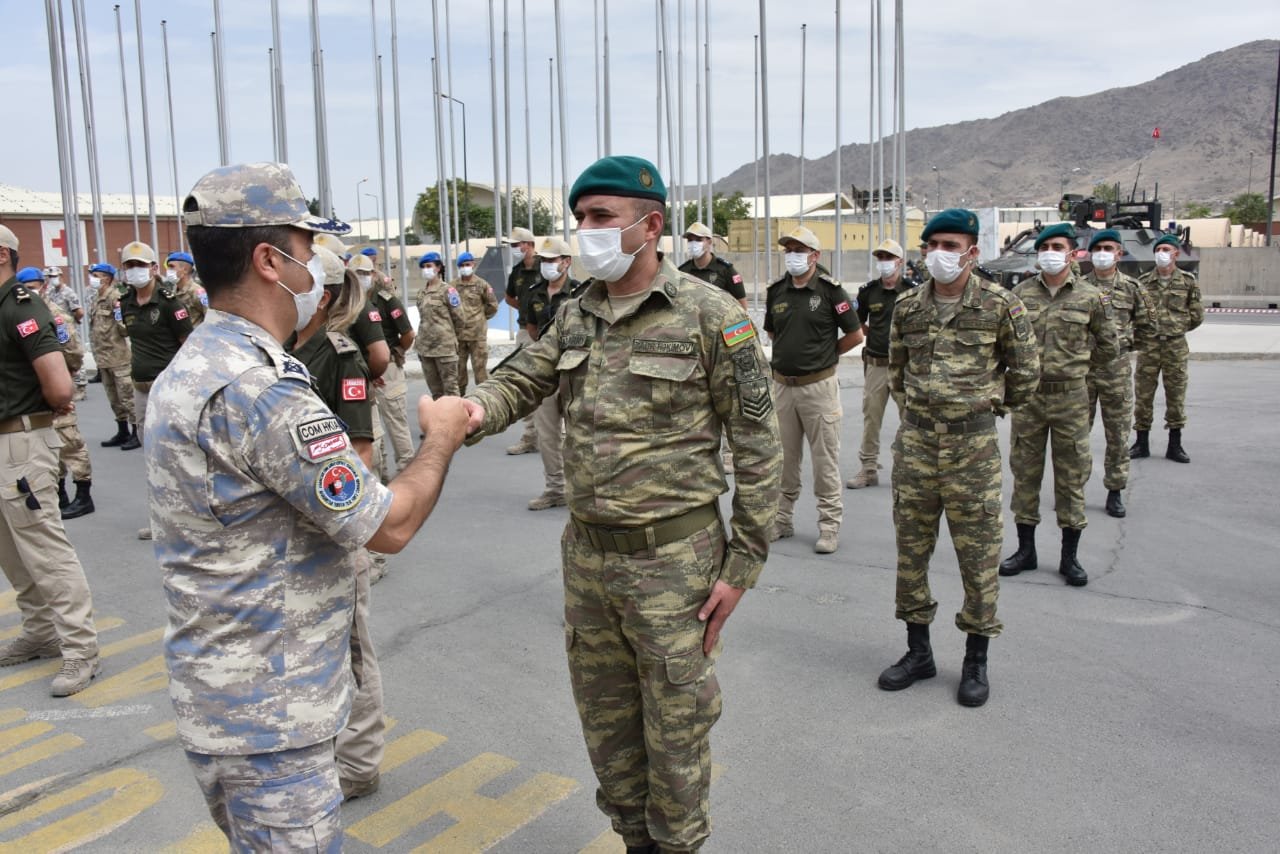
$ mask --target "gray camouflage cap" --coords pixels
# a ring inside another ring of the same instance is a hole
[[[186,226],[221,227],[292,226],[315,232],[343,234],[351,230],[349,225],[335,219],[328,219],[312,215],[309,210],[306,197],[288,165],[279,163],[263,162],[219,167],[205,174],[191,190],[183,205],[183,218]]]

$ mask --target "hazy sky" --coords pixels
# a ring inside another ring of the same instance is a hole
[[[1008,0],[910,0],[905,4],[906,110],[908,128],[994,116],[1056,97],[1136,84],[1207,55],[1251,40],[1280,36],[1280,4],[1254,0],[1226,5],[1182,0],[1053,6]],[[175,111],[180,195],[219,159],[210,41],[213,0],[141,0],[155,194],[172,196],[160,21],[167,18]],[[380,196],[369,1],[319,0],[334,203],[339,217],[355,218],[357,181],[368,176],[360,191]],[[808,24],[806,156],[826,155],[835,145],[835,0],[767,0],[771,152],[800,153],[801,25]],[[44,3],[38,0],[0,0],[6,43],[0,69],[9,97],[5,133],[0,136],[0,181],[46,191],[59,189]],[[713,177],[721,177],[753,157],[753,37],[761,28],[756,0],[709,0],[712,69]],[[556,48],[553,0],[495,0],[501,103],[502,12],[508,8],[510,27],[512,182],[526,184],[522,8],[527,18],[529,108],[533,185],[551,185],[549,60]],[[267,50],[272,42],[268,0],[222,0],[231,160],[238,162],[273,158]],[[609,5],[614,152],[656,157],[654,1],[612,0]],[[406,206],[436,177],[431,105],[431,2],[398,0],[399,43]],[[486,0],[450,0],[453,95],[466,103],[467,164],[472,181],[492,181],[488,17]],[[103,191],[128,192],[117,38],[112,0],[85,0]],[[570,178],[597,157],[593,10],[600,0],[562,0]],[[317,190],[308,0],[281,0],[290,162],[309,195]],[[869,2],[844,1],[842,143],[867,141]],[[667,0],[669,39],[675,52],[677,9],[685,9],[686,182],[696,181],[694,93],[695,0]],[[133,2],[121,3],[138,190],[146,193]],[[394,205],[394,160],[388,0],[376,0],[386,111],[388,191]],[[65,1],[79,190],[88,191],[86,151],[69,0]],[[884,0],[886,76],[891,79],[893,2]],[[456,110],[459,176],[462,172],[461,111]],[[438,0],[443,54],[445,2]],[[376,201],[360,199],[368,218]]]

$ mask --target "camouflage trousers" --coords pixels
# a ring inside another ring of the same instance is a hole
[[[1040,518],[1039,506],[1047,443],[1051,441],[1056,517],[1060,528],[1083,529],[1087,524],[1083,489],[1091,474],[1092,456],[1089,440],[1089,401],[1087,388],[1082,384],[1079,388],[1059,393],[1036,392],[1028,402],[1014,412],[1012,419],[1010,465],[1014,480],[1011,508],[1018,524],[1038,525]]]
[[[804,386],[789,386],[775,381],[772,385],[774,406],[777,413],[783,449],[783,466],[778,515],[779,524],[790,523],[801,489],[801,470],[806,442],[810,446],[819,531],[839,531],[843,516],[843,486],[839,469],[842,411],[837,377],[833,376]]]
[[[213,820],[228,839],[233,852],[257,852],[296,851],[341,853],[343,844],[340,810],[342,796],[331,740],[311,746],[272,753],[243,755],[209,755],[186,751]]]
[[[1089,397],[1089,423],[1092,430],[1096,411],[1100,405],[1106,444],[1104,463],[1104,487],[1108,490],[1123,490],[1127,485],[1129,470],[1128,442],[1133,418],[1133,376],[1130,356],[1126,353],[1109,365],[1091,370],[1087,382]]]
[[[459,340],[458,345],[459,359],[458,382],[460,393],[465,393],[468,383],[468,360],[471,365],[477,385],[484,382],[488,377],[487,364],[489,352],[487,340],[482,338],[478,340]]]
[[[704,625],[696,618],[719,573],[725,549],[723,526],[718,520],[692,536],[632,556],[598,550],[569,523],[561,540],[565,593],[565,637],[572,686],[591,763],[598,779],[597,803],[627,845],[642,846],[653,840],[665,851],[696,851],[709,834],[710,732],[722,709],[714,663],[720,645],[708,657],[703,654]]]
[[[353,622],[350,637],[350,659],[356,689],[346,726],[336,735],[334,749],[340,777],[357,782],[368,782],[378,775],[385,750],[385,724],[382,686],[380,670],[369,627],[370,589],[373,558],[370,552],[362,550],[357,556],[356,592]]]
[[[1188,364],[1189,348],[1185,336],[1179,336],[1171,340],[1153,341],[1137,356],[1136,377],[1136,388],[1133,425],[1135,430],[1150,430],[1153,421],[1155,392],[1162,374],[1165,394],[1165,429],[1180,429],[1186,426],[1185,402],[1188,383]]]
[[[893,515],[897,544],[896,618],[911,623],[932,623],[937,609],[928,581],[929,564],[936,545],[941,515],[945,512],[965,594],[963,606],[954,619],[961,632],[997,637],[1003,628],[996,615],[999,588],[998,571],[1003,534],[1001,511],[1002,462],[995,428],[972,434],[943,434],[903,423],[893,444]]]
[[[133,390],[130,366],[126,365],[116,368],[100,368],[102,383],[115,420],[136,424],[133,405]]]
[[[92,471],[90,459],[84,439],[79,429],[76,416],[74,412],[67,416],[60,416],[55,419],[54,428],[64,443],[59,450],[59,479],[64,478],[69,471],[74,481],[92,481]]]
[[[419,355],[422,366],[425,380],[433,399],[441,396],[458,394],[458,359],[454,357],[430,357]]]

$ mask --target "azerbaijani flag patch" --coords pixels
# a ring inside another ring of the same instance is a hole
[[[727,346],[733,346],[742,342],[750,339],[755,336],[755,330],[749,318],[726,327],[722,331],[723,338]]]
[[[1011,318],[1017,318],[1025,313],[1025,309],[1024,304],[1018,303],[1010,306],[1008,313]]]

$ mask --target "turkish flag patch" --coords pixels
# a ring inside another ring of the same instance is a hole
[[[188,318],[189,314],[185,308],[182,308],[177,310],[174,314],[175,319],[182,320]]]
[[[30,318],[17,325],[17,330],[20,336],[24,338],[36,333],[39,331],[39,324],[34,318]]]
[[[363,401],[367,399],[367,390],[366,381],[361,378],[347,378],[342,380],[342,399],[346,401]]]
[[[369,320],[373,322],[378,322],[380,323],[382,319],[380,313],[376,310],[369,310],[368,316]]]
[[[735,274],[732,279],[733,283],[737,284],[741,284],[743,281],[743,277],[739,274]]]
[[[851,305],[849,301],[845,300],[840,302],[835,306],[835,310],[838,315],[845,313],[851,310]]]
[[[394,320],[402,316],[403,312],[398,308],[392,309],[391,315]]]

